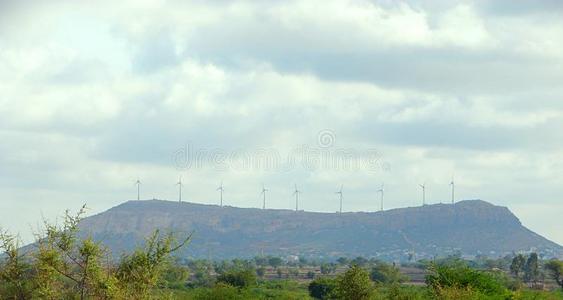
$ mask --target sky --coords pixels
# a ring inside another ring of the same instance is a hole
[[[141,199],[165,199],[178,201],[178,181],[181,176],[184,201],[216,205],[219,200],[218,186],[223,182],[225,206],[262,207],[261,186],[267,187],[267,208],[294,209],[295,184],[300,191],[300,210],[330,212],[338,210],[338,190],[343,186],[343,211],[377,211],[381,205],[378,191],[384,183],[386,209],[422,205],[421,183],[426,185],[426,204],[450,203],[452,176],[455,182],[455,200],[480,199],[509,208],[529,228],[562,245],[563,184],[563,4],[559,1],[316,1],[105,1],[0,1],[0,226],[21,234],[28,241],[43,219],[56,220],[67,208],[75,212],[85,203],[93,215],[137,197],[135,182],[139,178]]]

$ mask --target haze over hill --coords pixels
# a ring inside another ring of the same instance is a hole
[[[497,256],[517,251],[538,251],[549,257],[563,255],[563,248],[526,228],[508,209],[478,200],[461,201],[454,205],[440,204],[396,209],[380,212],[352,212],[339,214],[270,209],[240,208],[156,200],[144,201],[129,201],[100,214],[86,218],[81,224],[84,234],[91,234],[95,239],[104,241],[116,254],[142,244],[143,239],[156,229],[181,233],[194,232],[193,242],[179,254],[184,257],[202,257],[221,258],[248,257],[261,254],[282,255],[296,255],[310,257],[364,256],[386,259],[407,260],[411,252],[418,258],[451,254],[457,251],[467,255],[485,254],[491,256]]]

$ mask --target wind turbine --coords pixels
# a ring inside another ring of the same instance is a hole
[[[263,209],[267,208],[266,207],[266,192],[269,190],[265,188],[264,183],[263,185],[262,191],[261,193],[263,196]]]
[[[182,186],[183,186],[182,182],[182,178],[180,175],[178,182],[175,184],[178,185],[179,189],[179,202],[182,202]]]
[[[223,204],[223,194],[224,190],[223,183],[221,180],[221,184],[217,189],[217,191],[220,191],[220,205],[222,208]]]
[[[137,185],[137,199],[139,202],[140,198],[140,187],[141,183],[139,179],[136,179],[138,180],[134,183]]]
[[[339,191],[338,191],[334,193],[339,194],[339,198],[340,206],[339,212],[341,215],[342,211],[342,207],[343,191],[343,185],[341,185],[341,187]]]
[[[381,186],[381,187],[377,192],[381,193],[380,206],[380,210],[383,211],[384,207],[384,182]]]
[[[422,193],[423,197],[422,198],[423,202],[423,206],[426,205],[425,202],[425,195],[426,187],[425,183],[420,185],[419,185],[422,189]]]
[[[295,190],[293,194],[295,195],[295,210],[298,211],[299,193],[300,195],[301,191],[299,191],[296,184],[295,185]]]
[[[452,179],[450,183],[451,189],[451,203],[454,204],[455,202],[455,186],[454,177],[452,174]]]

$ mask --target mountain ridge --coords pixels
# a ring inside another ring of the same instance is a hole
[[[512,252],[536,250],[548,256],[559,256],[563,251],[563,247],[524,227],[520,221],[507,207],[497,206],[482,200],[466,200],[451,204],[435,204],[416,207],[398,208],[375,212],[356,212],[330,213],[272,209],[245,208],[160,200],[126,201],[104,212],[84,219],[81,224],[83,234],[88,235],[107,244],[113,252],[130,251],[155,229],[168,230],[181,233],[194,232],[194,238],[191,244],[178,255],[185,257],[212,257],[219,258],[246,257],[262,254],[293,255],[312,257],[364,256],[404,261],[412,252],[419,258],[451,254],[458,252],[468,255],[485,254],[495,256]]]

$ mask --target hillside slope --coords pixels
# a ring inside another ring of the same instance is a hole
[[[415,253],[417,258],[449,254],[458,251],[470,255],[481,253],[492,256],[523,250],[534,250],[542,252],[549,256],[563,253],[562,247],[525,228],[515,216],[505,207],[501,207],[479,200],[461,201],[454,205],[439,204],[369,213],[362,212],[337,214],[282,210],[226,207],[156,200],[127,202],[100,214],[84,219],[81,225],[84,233],[104,242],[116,253],[134,248],[156,228],[183,233],[194,231],[194,241],[180,254],[185,257],[211,257],[215,258],[248,257],[260,254],[318,256],[330,257],[347,256],[363,256],[406,260],[409,253]]]

